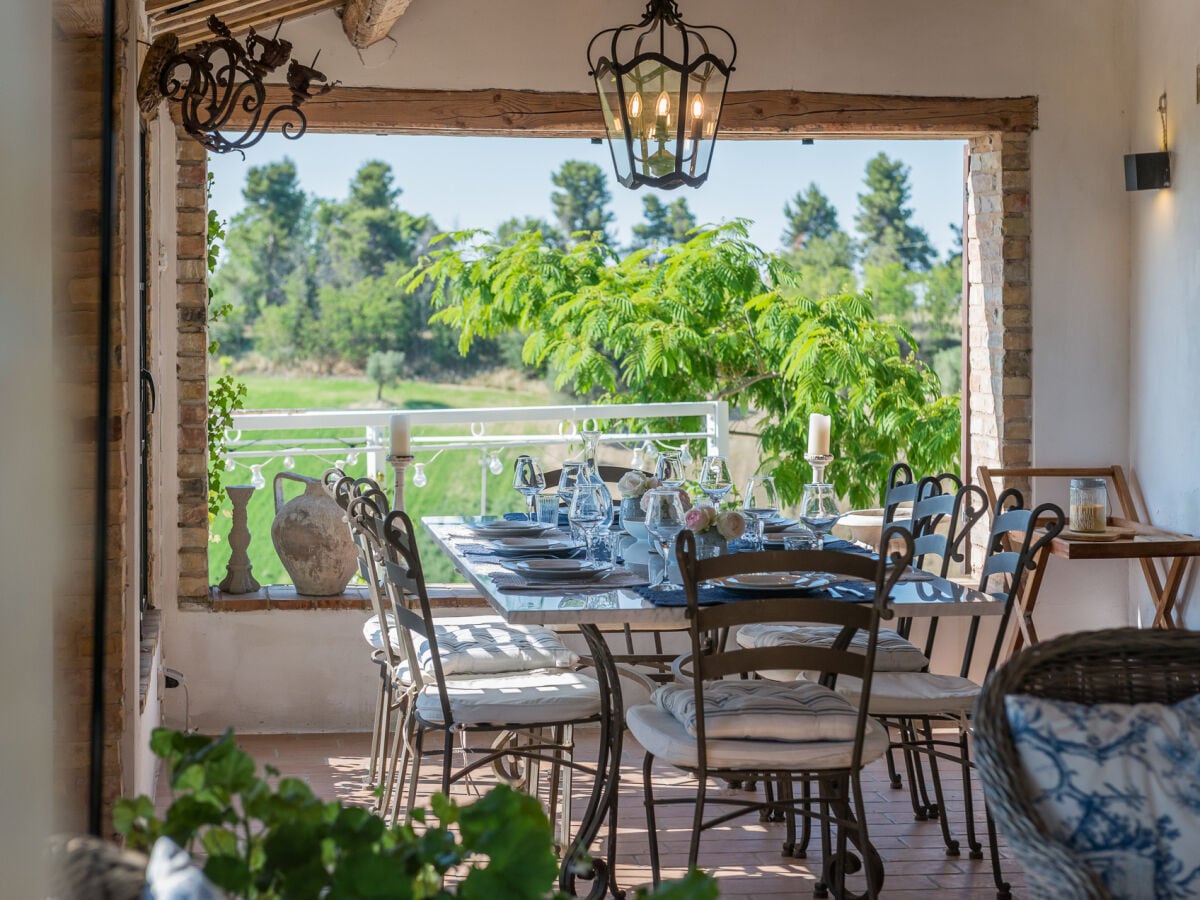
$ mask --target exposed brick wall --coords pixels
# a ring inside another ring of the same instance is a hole
[[[967,186],[968,369],[966,387],[969,393],[970,420],[968,424],[971,467],[1018,467],[1032,465],[1032,326],[1030,310],[1030,162],[1028,134],[995,133],[970,140],[970,168]]]
[[[177,370],[179,398],[178,468],[179,550],[178,600],[181,606],[208,605],[207,420],[207,314],[208,310],[206,256],[207,212],[206,186],[207,168],[205,148],[176,128],[177,217],[177,317],[178,337]]]
[[[117,210],[114,254],[113,315],[107,324],[99,318],[101,122],[98,86],[101,82],[101,45],[99,37],[62,37],[56,43],[56,116],[64,154],[56,181],[54,207],[59,246],[55,269],[56,369],[70,431],[64,476],[70,485],[70,533],[59,538],[69,551],[61,555],[62,569],[56,573],[54,622],[56,829],[86,830],[89,772],[91,678],[94,659],[92,578],[94,521],[97,390],[99,364],[96,348],[101,326],[109,325],[112,343],[112,390],[110,398],[108,520],[100,526],[106,535],[107,605],[104,730],[103,824],[110,828],[112,802],[125,791],[121,743],[131,712],[126,707],[125,649],[129,624],[124,606],[133,584],[131,556],[125,535],[134,484],[127,466],[127,441],[136,440],[126,390],[135,360],[132,336],[125,332],[129,314],[125,261],[130,189],[124,143],[117,143],[117,178],[121,200]],[[118,40],[117,93],[125,82],[124,41]],[[127,112],[117,107],[117,128],[125,126]]]

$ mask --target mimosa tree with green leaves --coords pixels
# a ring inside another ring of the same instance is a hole
[[[833,415],[832,451],[837,459],[827,472],[841,495],[860,508],[878,504],[890,464],[904,458],[920,473],[953,470],[959,443],[958,397],[941,397],[937,376],[915,357],[913,336],[901,327],[875,319],[868,295],[807,296],[796,269],[748,241],[745,223],[737,222],[697,232],[682,244],[621,256],[608,245],[585,238],[563,249],[547,245],[537,230],[507,235],[503,244],[471,231],[436,238],[432,251],[401,283],[409,291],[431,281],[435,319],[459,329],[461,353],[468,353],[474,340],[516,330],[524,334],[523,359],[530,366],[548,365],[561,386],[602,402],[669,402],[726,398],[756,431],[762,452],[762,469],[771,471],[785,502],[796,502],[811,471],[804,459],[808,415],[817,412]]]

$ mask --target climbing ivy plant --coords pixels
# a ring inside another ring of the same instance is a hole
[[[959,442],[958,397],[941,397],[938,376],[916,357],[914,337],[900,326],[875,319],[869,294],[808,295],[798,273],[786,261],[750,243],[744,221],[712,229],[695,231],[687,241],[664,249],[635,251],[623,257],[603,243],[584,239],[564,249],[546,244],[537,230],[506,236],[504,243],[472,231],[440,236],[431,254],[400,283],[409,291],[431,281],[436,320],[454,326],[460,333],[460,352],[467,354],[474,340],[516,330],[527,335],[522,351],[525,364],[551,367],[558,385],[602,402],[664,402],[727,398],[742,420],[738,427],[759,437],[762,469],[773,472],[784,501],[796,502],[811,474],[804,457],[809,413],[832,414],[834,463],[827,472],[841,495],[860,508],[878,505],[890,464],[904,458],[919,472],[953,470]]]
[[[224,466],[225,435],[233,420],[233,413],[244,408],[246,385],[227,373],[214,378],[209,387],[207,409],[208,485],[208,506],[210,522],[217,514],[221,507]],[[208,299],[208,323],[214,323],[228,315],[232,308],[230,303],[214,304],[211,277],[216,271],[220,250],[220,242],[225,236],[224,225],[215,210],[209,208],[207,214],[206,247],[206,265],[209,276]],[[219,346],[219,341],[209,340],[208,354],[215,359]],[[210,201],[213,174],[208,172],[206,191]]]

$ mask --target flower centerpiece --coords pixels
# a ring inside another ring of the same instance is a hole
[[[641,498],[649,491],[660,486],[659,479],[635,470],[625,473],[618,482],[617,486],[622,496],[622,500],[620,512],[622,520],[640,520],[645,518],[645,512],[640,503]]]
[[[726,552],[728,541],[738,539],[744,534],[746,527],[746,520],[740,512],[733,510],[722,511],[707,503],[702,503],[687,511],[685,518],[685,527],[696,535],[698,546],[716,547],[718,554]]]

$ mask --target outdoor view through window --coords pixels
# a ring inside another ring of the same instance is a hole
[[[240,395],[243,409],[416,409],[729,399],[736,430],[778,471],[783,493],[801,482],[807,413],[851,402],[871,412],[841,424],[839,463],[857,485],[879,484],[878,460],[916,456],[932,472],[955,465],[959,436],[957,392],[961,381],[963,143],[954,141],[728,141],[718,144],[709,181],[698,190],[629,191],[616,184],[607,146],[579,140],[307,135],[297,143],[269,137],[242,158],[210,157],[210,238],[213,244],[210,403],[228,408]],[[408,490],[410,514],[479,511],[479,455],[431,454],[420,460],[428,490]],[[315,474],[340,461],[355,475],[374,475],[354,448],[334,443],[326,454],[220,457],[209,484],[270,483],[280,470]],[[270,489],[255,492],[249,511],[254,576],[265,585],[289,581],[267,539],[275,512]],[[488,509],[499,512],[524,507],[509,489],[513,450],[501,455]],[[214,541],[229,535],[228,497],[213,494]],[[210,560],[212,584],[223,578],[228,549],[214,547]],[[428,554],[430,581],[451,579],[441,554]],[[323,435],[353,443],[347,433],[331,429]],[[848,498],[857,505],[876,505],[869,496]]]

